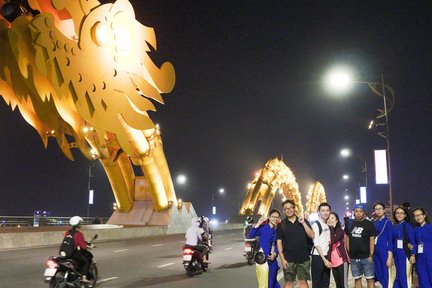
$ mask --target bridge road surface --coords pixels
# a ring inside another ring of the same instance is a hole
[[[181,248],[184,243],[184,235],[169,235],[128,240],[105,242],[101,238],[96,241],[97,248],[92,251],[98,264],[100,281],[97,287],[106,288],[139,288],[143,287],[166,288],[198,287],[219,288],[257,287],[255,272],[255,266],[248,266],[242,254],[243,250],[243,242],[241,230],[214,231],[214,251],[210,256],[212,263],[208,272],[191,278],[187,276],[181,263]],[[43,281],[43,274],[48,256],[57,254],[58,247],[37,248],[0,251],[0,288],[20,288],[28,287],[32,288],[49,287]],[[283,282],[282,273],[279,271],[278,280],[283,288]],[[351,279],[349,287],[354,287]],[[331,287],[336,287],[332,281]]]

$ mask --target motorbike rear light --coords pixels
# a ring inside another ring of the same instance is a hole
[[[183,250],[183,254],[193,254],[193,250],[188,248],[187,248]]]
[[[54,261],[50,259],[51,260],[48,260],[46,264],[47,264],[47,267],[51,268],[55,268],[57,267],[57,263]]]

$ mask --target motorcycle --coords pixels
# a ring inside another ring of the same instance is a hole
[[[190,277],[201,274],[206,271],[208,270],[208,263],[204,262],[202,252],[194,248],[193,246],[185,245],[183,248],[183,265],[186,271],[186,274]]]
[[[44,273],[45,283],[48,283],[50,288],[62,288],[67,287],[86,288],[90,288],[95,287],[98,279],[98,269],[95,261],[91,260],[89,271],[89,278],[88,276],[89,283],[82,281],[82,275],[78,267],[78,263],[72,259],[66,257],[60,256],[50,256],[47,261],[47,267]],[[87,242],[89,249],[96,247],[92,242],[97,239],[98,235],[96,234],[91,240]]]
[[[255,239],[245,239],[244,244],[244,256],[246,257],[247,261],[248,264],[251,265],[255,264],[255,256],[257,252],[258,245],[258,241],[255,237]]]

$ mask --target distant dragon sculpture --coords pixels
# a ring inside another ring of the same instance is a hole
[[[268,161],[248,186],[248,190],[240,211],[240,215],[244,215],[253,213],[258,201],[261,201],[257,214],[262,215],[267,214],[269,210],[274,197],[275,197],[277,192],[283,194],[284,199],[293,199],[296,205],[296,212],[299,214],[303,214],[303,205],[301,201],[301,197],[295,177],[291,170],[287,167],[283,161],[276,158]]]
[[[324,188],[320,182],[314,183],[309,191],[308,200],[306,206],[306,213],[304,214],[302,199],[298,184],[293,173],[282,160],[275,158],[270,160],[257,172],[255,177],[248,185],[248,189],[240,211],[240,215],[251,215],[255,213],[259,215],[266,215],[269,211],[273,200],[278,193],[282,194],[282,200],[289,199],[293,200],[296,206],[296,214],[308,217],[307,216],[316,211],[319,204],[326,201],[326,198]],[[259,201],[260,204],[256,212],[254,211]]]
[[[171,92],[175,83],[175,72],[171,63],[165,62],[159,68],[150,58],[148,53],[157,49],[154,29],[141,24],[136,20],[132,5],[126,0],[119,0],[111,4],[102,4],[96,0],[54,0],[0,1],[2,16],[0,22],[0,94],[12,109],[18,108],[25,120],[36,129],[46,148],[50,137],[55,139],[66,157],[73,160],[71,148],[77,148],[89,159],[98,159],[105,169],[120,211],[130,211],[135,200],[143,200],[145,194],[150,194],[154,210],[162,211],[178,203],[162,145],[159,127],[154,125],[147,112],[156,110],[151,100],[164,104],[161,94]],[[135,175],[131,162],[142,169],[145,179],[146,192],[137,193],[135,187]]]
[[[316,213],[320,204],[324,202],[327,202],[326,197],[324,186],[319,182],[318,181],[311,185],[307,198],[308,200],[306,204],[306,209],[305,213],[307,216],[313,213]]]

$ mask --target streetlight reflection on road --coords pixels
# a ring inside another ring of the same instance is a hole
[[[344,67],[340,66],[330,70],[326,77],[325,82],[327,90],[332,93],[341,95],[341,94],[346,93],[356,84],[366,84],[371,90],[372,94],[382,98],[383,102],[383,109],[378,109],[379,113],[375,118],[381,123],[372,123],[368,128],[383,128],[385,131],[377,131],[377,134],[386,140],[386,151],[387,161],[389,200],[390,211],[393,211],[393,200],[392,191],[390,145],[390,137],[388,116],[394,105],[394,91],[389,85],[385,85],[383,75],[381,75],[381,82],[374,82],[358,81],[354,80],[355,75],[354,75],[353,70],[348,67]],[[389,95],[385,93],[389,91]]]

